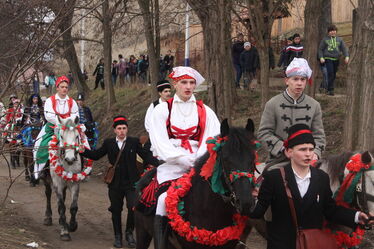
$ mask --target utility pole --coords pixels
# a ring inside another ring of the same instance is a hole
[[[185,31],[185,60],[184,65],[186,66],[190,66],[190,61],[189,56],[190,52],[189,41],[189,18],[190,8],[189,4],[187,4],[186,9],[186,19],[185,26],[186,24]]]

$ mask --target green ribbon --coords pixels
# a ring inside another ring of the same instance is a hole
[[[44,164],[48,161],[49,155],[48,151],[49,143],[52,139],[53,133],[54,135],[54,129],[51,127],[55,126],[51,123],[49,121],[47,124],[46,122],[44,129],[45,129],[45,133],[42,137],[41,139],[42,139],[36,155],[37,155],[37,160],[35,161],[39,164]]]

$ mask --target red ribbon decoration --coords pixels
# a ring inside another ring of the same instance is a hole
[[[300,130],[294,133],[290,136],[289,137],[288,139],[284,141],[284,147],[287,148],[288,148],[289,141],[298,136],[302,134],[312,134],[312,132],[311,131],[307,129],[302,129],[304,130]]]

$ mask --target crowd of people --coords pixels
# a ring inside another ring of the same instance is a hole
[[[125,81],[131,84],[137,83],[150,84],[149,69],[149,60],[148,55],[141,54],[138,58],[134,55],[130,55],[129,58],[126,58],[121,54],[118,55],[118,60],[113,60],[111,67],[111,83],[115,86],[117,85],[117,81],[119,81],[119,86],[122,87],[125,85]],[[174,64],[174,57],[170,49],[165,56],[161,56],[159,62],[159,80],[165,79],[167,74],[171,72]],[[104,78],[104,64],[103,59],[100,59],[92,75],[95,76],[95,85],[94,90],[98,88],[99,84],[103,90],[105,89]]]
[[[321,41],[318,48],[318,53],[316,56],[319,62],[323,78],[320,87],[320,92],[332,96],[334,95],[335,80],[338,69],[340,56],[343,54],[345,63],[347,64],[349,60],[349,54],[344,42],[341,38],[337,36],[337,27],[334,25],[330,25],[327,30],[327,34]],[[232,53],[233,65],[236,72],[235,86],[240,89],[240,81],[242,76],[243,79],[244,88],[248,89],[250,87],[253,91],[254,87],[250,83],[256,78],[256,74],[259,69],[259,57],[256,47],[248,41],[244,42],[244,36],[240,33],[232,46]],[[287,44],[280,50],[280,57],[277,66],[284,71],[294,58],[303,58],[303,52],[304,48],[302,42],[301,34],[296,33],[287,39]],[[274,55],[271,47],[270,46],[269,55],[269,62],[270,68],[274,69]]]

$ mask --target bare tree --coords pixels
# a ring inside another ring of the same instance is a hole
[[[327,27],[331,22],[331,0],[307,0],[304,12],[304,18],[305,22],[304,29],[304,49],[303,56],[308,62],[310,66],[313,71],[312,78],[313,85],[308,88],[308,94],[314,97],[316,92],[317,87],[319,87],[319,83],[315,82],[315,80],[319,71],[319,61],[317,60],[317,56],[319,43],[326,33]]]
[[[216,112],[220,119],[231,117],[233,84],[234,75],[233,71],[231,55],[231,15],[232,1],[224,0],[212,0],[208,1],[200,0],[186,0],[200,20],[203,28],[205,62],[207,74],[206,79],[208,83],[208,88],[209,104]]]
[[[244,0],[238,1],[241,8],[246,8],[248,19],[236,13],[237,17],[249,28],[249,31],[254,38],[256,43],[256,47],[258,50],[260,61],[261,102],[261,106],[263,109],[269,98],[269,74],[270,70],[269,63],[269,52],[271,40],[271,33],[273,24],[275,19],[281,17],[289,16],[288,8],[291,0]]]
[[[160,55],[160,17],[159,0],[138,0],[138,2],[141,12],[143,20],[144,26],[144,33],[146,38],[148,54],[149,58],[150,74],[150,82],[157,82],[159,79],[159,75],[160,65],[159,61]],[[156,89],[152,93],[152,97],[156,96]]]
[[[358,6],[353,12],[353,42],[351,56],[351,60],[348,65],[347,80],[347,101],[346,108],[347,112],[345,121],[344,134],[344,147],[349,150],[364,149],[374,149],[374,85],[372,81],[374,74],[374,63],[373,59],[374,53],[374,4],[372,0],[358,0]]]
[[[48,7],[52,10],[57,17],[59,24],[58,26],[63,38],[62,42],[62,46],[64,51],[63,56],[67,61],[70,69],[73,75],[74,80],[77,85],[78,91],[83,92],[87,94],[89,93],[89,89],[85,81],[83,73],[80,69],[77,55],[76,50],[74,44],[74,40],[72,36],[72,26],[74,14],[75,7],[77,3],[77,0],[57,1],[52,0],[48,0],[47,3]]]

